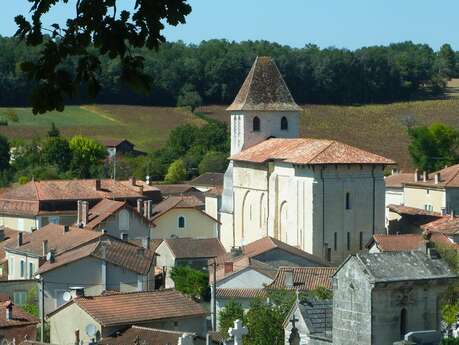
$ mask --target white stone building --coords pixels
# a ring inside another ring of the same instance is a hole
[[[260,57],[256,60],[234,102],[228,109],[231,117],[231,154],[229,166],[225,174],[221,213],[221,239],[226,248],[243,245],[268,235],[281,240],[327,260],[337,262],[343,260],[348,254],[362,249],[374,233],[384,232],[384,166],[395,162],[383,157],[331,140],[299,139],[299,117],[301,109],[295,102],[273,61],[266,57]]]

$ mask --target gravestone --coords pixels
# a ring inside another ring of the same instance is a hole
[[[405,340],[411,341],[418,345],[439,345],[442,339],[442,335],[441,332],[433,330],[429,330],[425,331],[422,331],[410,332],[405,335]]]
[[[193,345],[193,335],[191,334],[183,334],[178,340],[178,345]]]

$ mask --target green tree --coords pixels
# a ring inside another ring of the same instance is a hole
[[[179,94],[177,101],[177,106],[180,107],[189,107],[191,110],[191,112],[194,112],[196,108],[202,105],[202,99],[200,95],[193,85],[190,84],[186,84],[182,89]]]
[[[213,151],[210,151],[205,154],[199,165],[199,175],[207,172],[224,172],[228,164],[228,158],[227,154]]]
[[[48,137],[58,137],[60,136],[60,132],[56,126],[54,122],[52,122],[51,125],[51,127],[49,131],[48,132]]]
[[[459,143],[459,131],[453,128],[440,123],[435,123],[428,127],[414,127],[408,128],[408,134],[411,141],[409,145],[409,152],[415,166],[420,169],[431,172],[441,169],[446,165],[452,165],[457,163],[458,159],[457,151]]]
[[[53,165],[57,167],[59,171],[63,172],[68,170],[70,166],[72,159],[72,152],[70,148],[69,142],[64,138],[57,136],[50,136],[45,142],[43,148],[43,152],[44,160],[49,164]]]
[[[0,171],[7,170],[10,166],[10,145],[7,138],[5,136],[1,135],[0,136]]]
[[[125,1],[89,1],[85,0],[76,2],[76,17],[65,20],[65,28],[54,22],[49,29],[42,22],[42,17],[53,10],[58,5],[67,4],[67,0],[44,1],[40,0],[28,0],[32,3],[31,12],[32,21],[28,21],[22,14],[14,18],[18,26],[16,37],[33,47],[42,45],[38,60],[23,62],[21,68],[35,84],[31,98],[34,113],[42,113],[52,110],[64,110],[64,98],[75,96],[80,85],[84,85],[88,95],[96,96],[100,89],[99,73],[102,55],[112,60],[119,59],[121,66],[119,78],[136,90],[147,91],[150,85],[150,79],[144,71],[144,56],[134,53],[134,48],[157,49],[165,39],[161,32],[164,28],[164,23],[175,25],[185,22],[185,17],[192,11],[186,0],[157,0],[153,6],[150,0],[128,1],[133,8],[132,14],[126,10],[116,11]],[[76,73],[62,66],[73,56],[75,65],[73,69]],[[51,31],[51,39],[44,35]]]
[[[77,178],[89,178],[95,175],[95,171],[100,168],[101,162],[106,156],[107,154],[105,147],[91,138],[86,137],[79,135],[75,135],[69,142],[69,146],[72,154],[71,168]]]
[[[244,310],[241,304],[234,301],[235,300],[231,300],[219,311],[219,328],[221,334],[228,334],[228,329],[234,326],[234,321],[238,319],[244,320]]]
[[[284,344],[284,330],[283,325],[286,315],[283,311],[284,308],[279,307],[260,299],[256,299],[251,303],[249,311],[246,314],[245,323],[249,331],[245,341],[248,345],[280,345]]]
[[[176,290],[181,292],[197,300],[202,299],[206,293],[209,287],[208,280],[208,273],[201,271],[188,266],[174,266],[171,271],[171,278],[174,282]]]
[[[167,173],[165,177],[165,182],[167,183],[171,183],[171,184],[180,182],[186,179],[186,171],[184,161],[179,159],[179,160],[174,161],[169,167]]]
[[[437,54],[437,66],[439,70],[439,74],[445,78],[450,79],[455,76],[456,62],[456,55],[454,51],[449,44],[443,44]]]

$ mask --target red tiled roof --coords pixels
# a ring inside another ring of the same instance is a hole
[[[441,214],[437,212],[429,211],[417,208],[400,205],[397,205],[391,204],[386,207],[391,211],[401,215],[422,216],[441,217]]]
[[[55,255],[55,261],[52,263],[48,261],[41,266],[38,273],[45,273],[67,264],[71,263],[90,256],[102,260],[104,260],[112,264],[143,275],[149,274],[154,275],[155,273],[153,268],[154,258],[154,252],[135,245],[118,239],[105,234],[102,239],[88,243],[84,245],[74,249],[66,251],[59,255]]]
[[[275,280],[266,288],[277,289],[281,289],[290,288],[285,283],[287,272],[292,272],[293,282],[293,289],[298,289],[303,291],[312,290],[321,287],[328,289],[332,289],[332,277],[336,271],[336,267],[281,267],[278,271]]]
[[[17,235],[19,231],[7,228],[4,228],[4,240],[0,241],[0,260],[2,260],[5,256],[5,252],[4,248],[7,246],[14,246],[15,242],[17,239]]]
[[[203,193],[199,191],[199,190],[188,184],[162,184],[154,186],[159,189],[163,195],[167,196],[170,195],[183,195],[198,194]]]
[[[421,228],[426,231],[443,233],[449,235],[455,235],[459,234],[459,217],[445,216],[426,224],[422,225]]]
[[[332,140],[314,139],[305,138],[297,139],[292,139],[272,138],[264,141],[230,157],[230,159],[238,161],[246,161],[258,163],[262,163],[272,160],[280,160],[288,163],[299,164],[317,165],[330,164],[381,164],[386,165],[395,164],[394,161],[372,153]]]
[[[102,338],[99,344],[106,345],[122,345],[131,344],[154,345],[173,345],[178,344],[179,338],[185,333],[174,331],[150,328],[133,325],[133,326],[125,330],[118,334]]]
[[[64,225],[52,224],[48,224],[42,228],[31,233],[23,233],[23,243],[21,246],[17,246],[17,241],[11,242],[5,245],[5,249],[17,252],[26,253],[38,256],[42,256],[43,241],[48,240],[48,250],[54,249],[56,254],[57,254],[76,247],[102,236],[102,233],[94,231],[82,229],[75,227],[69,227],[67,232],[64,232]]]
[[[103,199],[93,207],[89,210],[88,221],[85,227],[87,229],[94,229],[104,221],[114,214],[119,210],[127,205],[127,201],[119,201],[108,199]]]
[[[422,181],[422,177],[419,178],[419,181],[415,182],[413,176],[413,181],[408,183],[414,185],[434,187],[459,187],[459,164],[454,165],[429,174],[427,176],[427,182]],[[439,172],[440,176],[438,184],[435,183],[435,175]]]
[[[229,299],[246,298],[252,298],[267,297],[267,293],[265,289],[261,288],[260,289],[254,288],[217,288],[216,293],[217,298]]]
[[[150,292],[142,292],[122,293],[105,295],[90,297],[83,297],[77,298],[48,315],[50,317],[69,305],[75,303],[104,327],[119,325],[130,325],[138,323],[164,319],[177,319],[195,317],[205,317],[208,313],[200,304],[180,293],[174,290],[158,290]]]
[[[410,251],[422,249],[426,242],[422,234],[403,234],[395,235],[375,234],[372,239],[366,247],[370,248],[374,242],[380,251],[387,252],[393,252]],[[447,237],[442,234],[438,233],[431,233],[431,241],[440,244],[450,246],[452,243]]]
[[[27,313],[19,307],[13,304],[12,311],[12,315],[13,317],[11,321],[6,319],[5,303],[12,303],[7,297],[6,299],[0,295],[0,305],[1,309],[0,316],[0,328],[16,327],[20,327],[28,325],[37,324],[39,323],[39,320],[33,316]]]
[[[295,102],[289,90],[276,65],[270,57],[265,56],[261,56],[256,58],[245,80],[234,101],[227,109],[229,111],[248,110],[253,111],[300,111],[301,109]]]
[[[223,182],[224,174],[222,173],[209,172],[202,174],[199,176],[190,181],[190,185],[194,186],[219,187],[223,186]]]
[[[414,173],[396,173],[385,177],[384,182],[385,180],[385,186],[389,188],[402,188],[405,183],[415,182],[414,181]]]
[[[173,239],[167,239],[162,242],[169,247],[176,259],[203,258],[211,258],[220,256],[225,254],[226,252],[223,246],[219,240],[215,238],[202,239],[184,238],[177,238]]]
[[[276,268],[270,265],[254,259],[247,256],[241,256],[234,259],[228,261],[232,262],[233,266],[233,270],[230,272],[225,272],[224,263],[220,261],[217,267],[216,276],[216,281],[218,282],[228,277],[236,274],[242,271],[247,268],[252,269],[272,279],[276,276],[277,270]],[[213,275],[209,275],[210,282],[213,282]]]

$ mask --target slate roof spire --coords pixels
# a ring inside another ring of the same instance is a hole
[[[274,61],[269,57],[264,56],[257,57],[234,101],[227,109],[229,111],[241,111],[245,110],[252,111],[300,111],[301,109],[294,100]]]

